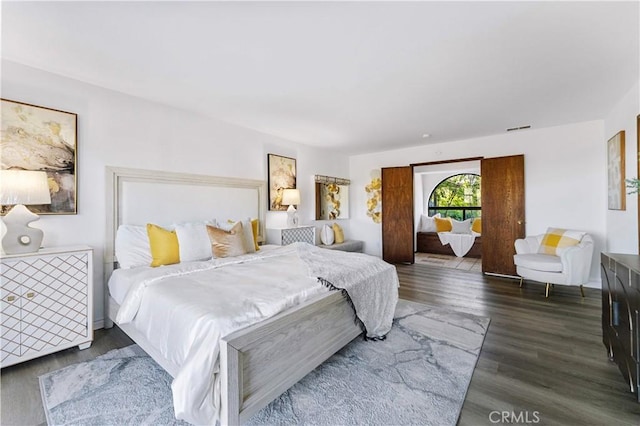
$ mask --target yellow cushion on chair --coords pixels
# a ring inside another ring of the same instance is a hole
[[[452,229],[452,224],[450,219],[448,218],[442,218],[434,217],[436,232],[450,232]]]
[[[584,232],[567,230],[558,228],[548,228],[546,233],[543,237],[538,252],[542,254],[558,255],[558,249],[574,246],[579,244],[585,234]]]
[[[170,231],[154,224],[147,224],[146,227],[149,240],[150,248],[152,259],[151,266],[154,267],[173,264],[180,262],[179,248],[179,244],[176,231]]]

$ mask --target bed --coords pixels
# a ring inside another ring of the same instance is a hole
[[[238,424],[244,422],[349,342],[362,333],[360,325],[356,323],[352,307],[343,292],[314,290],[295,304],[268,318],[226,334],[219,341],[219,373],[207,378],[214,383],[219,380],[219,406],[216,407],[221,424]],[[262,181],[116,168],[107,168],[107,235],[105,251],[105,282],[109,281],[117,261],[114,250],[116,231],[119,224],[168,223],[178,220],[206,220],[214,213],[220,217],[259,217],[259,240],[264,238],[266,184]],[[106,329],[115,323],[174,378],[182,372],[180,363],[166,356],[167,350],[150,336],[154,335],[136,326],[135,322],[123,320],[121,308],[131,301],[116,300],[105,285]],[[221,270],[208,265],[203,267],[217,273]],[[390,296],[397,298],[397,281],[395,293]],[[261,256],[269,256],[268,249]],[[188,267],[201,268],[197,265]],[[329,251],[312,248],[324,252]]]

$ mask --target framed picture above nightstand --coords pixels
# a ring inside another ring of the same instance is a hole
[[[286,245],[296,242],[304,242],[315,245],[316,238],[315,233],[316,229],[315,226],[298,226],[300,227],[286,228],[268,228],[266,232],[267,234],[267,244]]]

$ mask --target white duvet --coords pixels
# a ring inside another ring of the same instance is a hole
[[[219,370],[219,343],[220,337],[275,315],[313,296],[329,291],[309,276],[306,266],[299,258],[293,245],[237,258],[180,264],[137,272],[138,281],[130,288],[117,315],[116,321],[121,324],[129,322],[151,342],[161,354],[179,368],[172,385],[176,418],[196,424],[213,424],[218,419],[220,395]]]

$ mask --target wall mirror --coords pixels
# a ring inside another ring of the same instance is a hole
[[[326,220],[347,219],[349,216],[349,187],[350,181],[347,179],[319,175],[315,175],[315,180],[316,220]]]

